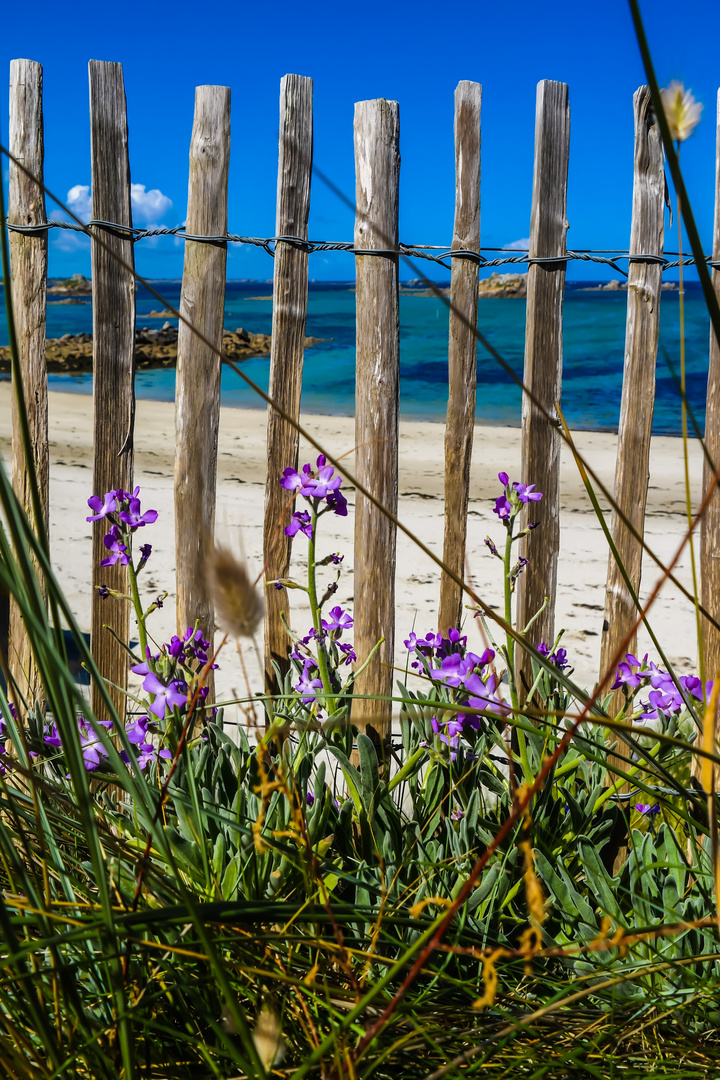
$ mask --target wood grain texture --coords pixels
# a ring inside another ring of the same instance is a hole
[[[655,375],[659,329],[662,268],[661,264],[629,261],[624,369],[614,490],[616,504],[639,534],[643,535],[649,476],[650,445],[655,392]],[[653,113],[649,89],[643,86],[636,91],[633,100],[635,128],[634,173],[630,254],[662,255],[664,242],[664,201],[665,185],[661,136]],[[601,642],[600,675],[604,674],[637,616],[637,610],[611,551],[609,556],[604,618]],[[635,593],[640,589],[643,547],[618,514],[613,512],[611,523],[612,536]],[[620,691],[611,705],[611,712],[617,712],[623,699]],[[632,637],[626,650],[635,653],[636,638]],[[610,761],[623,768],[622,762],[610,757]]]
[[[214,535],[221,378],[221,358],[182,321],[179,325],[176,384],[175,521],[176,538],[177,624],[179,635],[197,622],[207,640],[213,643],[214,610],[207,578],[207,551]],[[214,236],[226,234],[230,143],[230,88],[219,86],[196,87],[194,120],[190,149],[187,224],[188,234]],[[226,275],[227,245],[186,241],[180,310],[182,315],[220,350],[222,345]],[[208,701],[214,700],[214,681],[212,671],[207,679]]]
[[[290,416],[299,420],[308,291],[308,253],[286,242],[276,245],[274,269],[272,335],[269,388],[269,396]],[[288,73],[281,81],[276,224],[276,234],[307,239],[313,152],[313,84],[310,78]],[[283,532],[293,511],[288,492],[280,487],[279,480],[285,467],[297,468],[299,436],[295,428],[269,406],[268,412],[267,445],[268,468],[265,498],[263,544],[265,578],[287,577],[293,540]],[[267,686],[277,691],[273,659],[284,673],[287,669],[290,641],[282,621],[282,612],[289,621],[288,592],[266,589],[265,640],[265,665]]]
[[[520,554],[530,559],[530,567],[517,581],[517,627],[522,630],[548,597],[548,605],[532,629],[530,644],[554,641],[554,614],[560,534],[559,509],[560,436],[557,425],[550,420],[523,393],[521,459],[521,481],[544,493],[541,501],[528,504],[530,521],[539,522],[540,527],[520,542]],[[529,249],[529,258],[561,258],[566,254],[567,208],[567,181],[569,154],[570,114],[567,84],[542,80],[537,87],[534,172]],[[524,383],[553,418],[561,395],[562,371],[562,313],[566,264],[560,261],[540,264],[530,262],[528,273]],[[521,684],[530,682],[530,663],[524,653],[520,662]],[[527,512],[520,517],[523,525],[528,519]]]
[[[470,260],[455,258],[452,263],[451,280],[448,355],[449,393],[445,434],[445,514],[443,560],[460,578],[464,577],[470,474],[475,417],[477,373],[477,340],[475,333],[478,315],[478,265]],[[461,81],[455,90],[455,158],[456,180],[455,213],[452,248],[480,252],[481,109],[482,87],[475,82]],[[450,627],[459,627],[462,613],[462,590],[444,571],[441,576],[439,615],[439,631],[445,634]]]
[[[112,489],[132,490],[133,472],[135,291],[133,274],[118,263],[116,256],[134,268],[133,242],[126,234],[103,229],[99,234],[104,244],[92,243],[93,335],[93,390],[94,430],[93,493],[101,495]],[[113,62],[89,61],[91,144],[92,218],[112,222],[122,226],[132,226],[127,117],[122,65]],[[127,572],[118,564],[103,568],[100,561],[108,554],[102,542],[108,523],[102,520],[93,524],[91,643],[93,655],[102,676],[124,689],[127,681],[127,656],[105,627],[109,627],[126,643],[129,632],[129,603],[112,597],[100,598],[96,586],[103,584],[126,595],[128,591]],[[96,717],[106,719],[97,688],[93,685],[92,702]],[[121,717],[125,713],[125,696],[118,690],[109,691]]]
[[[18,354],[34,463],[44,521],[42,525],[44,539],[48,538],[49,497],[48,398],[45,354],[48,233],[25,235],[9,231],[13,307],[17,336]],[[9,138],[11,154],[40,182],[33,181],[11,159],[9,163],[9,189],[8,222],[19,225],[38,225],[47,222],[43,189],[44,147],[42,98],[43,72],[40,63],[18,58],[10,63],[10,115]],[[9,616],[9,665],[20,692],[31,708],[37,700],[43,702],[42,684],[18,607],[11,601]],[[13,395],[12,418],[12,479],[13,487],[37,533],[31,497],[16,400]],[[46,595],[43,578],[38,574],[41,590]]]
[[[357,478],[393,514],[397,513],[398,492],[399,321],[397,256],[356,255],[356,386],[355,461]],[[385,640],[355,684],[357,694],[390,696],[393,686],[396,543],[396,526],[360,493],[356,495],[354,546],[354,642],[359,664],[363,663],[381,638]],[[393,250],[398,247],[399,175],[399,104],[381,99],[359,102],[355,108],[356,219],[354,238],[355,248]],[[376,741],[384,744],[390,733],[391,702],[354,699],[351,719]]]
[[[706,510],[701,524],[700,545],[701,596],[702,605],[717,619],[720,615],[720,492],[717,488]],[[720,345],[711,326],[709,350],[709,364],[705,434],[706,449],[715,467],[720,463]],[[702,629],[705,679],[714,679],[720,671],[720,632],[703,618]],[[718,91],[717,104],[716,141],[715,206],[712,256],[714,261],[720,261],[720,91]],[[703,491],[714,481],[713,471],[705,460],[703,475]],[[720,299],[720,269],[712,268],[712,281],[716,294]],[[700,780],[703,759],[693,758],[693,775]],[[718,734],[716,725],[716,742]]]

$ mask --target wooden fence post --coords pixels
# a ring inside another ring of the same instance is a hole
[[[134,269],[133,240],[129,233],[104,228],[98,233],[105,246],[92,242],[93,340],[93,406],[94,412],[93,493],[101,496],[111,489],[133,490],[135,285],[133,273],[119,264],[114,255]],[[127,118],[122,64],[94,60],[89,63],[91,146],[92,218],[132,227]],[[108,553],[102,542],[108,526],[104,519],[93,524],[91,643],[93,655],[102,676],[122,689],[109,691],[120,717],[125,715],[126,701],[122,690],[127,684],[127,660],[125,650],[115,642],[107,626],[125,643],[129,634],[129,603],[111,597],[101,598],[96,589],[101,583],[125,595],[129,591],[126,569],[118,564],[102,568],[101,561]],[[96,685],[92,688],[92,706],[97,718],[107,719]]]
[[[222,363],[219,357],[182,320],[179,324],[176,387],[175,519],[176,541],[177,621],[179,635],[197,622],[207,640],[213,643],[214,609],[207,578],[208,547],[214,535],[218,443]],[[196,87],[194,120],[190,151],[186,232],[190,236],[226,236],[230,140],[230,88],[219,86]],[[227,250],[226,242],[208,243],[186,240],[180,313],[220,350],[223,331]],[[214,681],[212,671],[207,679],[208,701],[214,700]]]
[[[717,618],[720,611],[720,494],[717,487],[701,521],[700,554],[701,582],[701,600],[704,607]],[[720,345],[711,326],[710,334],[709,363],[705,431],[705,442],[707,451],[716,468],[720,458]],[[703,617],[702,631],[705,679],[715,679],[720,671],[720,632]],[[720,91],[717,93],[715,207],[712,258],[715,263],[720,262]],[[703,472],[703,491],[714,481],[712,470],[705,460]],[[720,299],[720,269],[717,265],[712,268],[712,280],[716,294]],[[700,780],[702,768],[702,758],[693,757],[693,776]],[[716,724],[716,741],[718,736]]]
[[[25,235],[10,230],[9,242],[12,277],[12,292],[19,360],[35,468],[43,517],[42,527],[47,541],[49,497],[48,398],[45,354],[47,266],[48,240],[46,232]],[[9,139],[11,152],[40,183],[33,181],[11,160],[9,164],[9,193],[8,222],[17,225],[43,225],[46,221],[43,175],[44,143],[42,101],[43,78],[42,65],[29,60],[20,59],[10,62],[10,116]],[[42,683],[18,607],[11,601],[9,621],[9,663],[11,672],[29,708],[39,701],[43,712]],[[32,523],[34,518],[16,402],[13,395],[12,414],[12,486]],[[41,591],[46,594],[43,576],[38,575]]]
[[[308,291],[308,253],[300,246],[282,241],[276,245],[274,269],[272,333],[269,396],[290,416],[299,420]],[[293,236],[307,241],[313,152],[313,84],[311,78],[290,74],[281,79],[276,225],[276,236]],[[297,467],[299,438],[297,430],[269,406],[268,412],[267,443],[268,467],[265,498],[263,545],[265,578],[287,577],[293,540],[283,532],[293,512],[288,505],[289,493],[278,484],[285,467]],[[276,662],[283,673],[287,670],[290,640],[284,627],[282,616],[289,620],[288,592],[266,589],[265,640],[266,686],[275,693],[279,689],[271,661]]]
[[[562,378],[562,313],[566,268],[567,194],[570,124],[568,89],[565,83],[543,80],[537,87],[534,176],[529,247],[524,383],[552,417],[560,397]],[[532,628],[529,644],[553,643],[559,543],[559,485],[560,439],[558,428],[523,393],[521,483],[535,485],[535,490],[543,493],[543,500],[529,504],[530,520],[540,523],[540,529],[521,540],[519,554],[530,559],[530,565],[518,580],[517,625],[521,632],[547,599],[547,607]],[[519,658],[521,698],[523,677],[530,686],[530,663],[525,653]],[[526,511],[521,520],[524,524],[529,519]]]
[[[614,491],[614,497],[618,507],[642,537],[649,479],[650,444],[655,393],[655,373],[658,343],[664,234],[665,184],[662,141],[652,107],[649,89],[643,85],[635,92],[633,100],[635,127],[634,175],[627,304],[625,355]],[[611,551],[609,555],[604,619],[601,643],[600,675],[603,675],[637,616],[637,610]],[[642,546],[615,510],[611,522],[612,536],[635,593],[639,590],[641,578]],[[622,696],[620,692],[615,699],[613,713],[620,707]],[[611,756],[609,762],[623,768],[623,762]],[[635,639],[628,644],[628,652],[635,652]],[[648,260],[633,260],[633,255],[648,256]]]
[[[464,577],[470,474],[474,431],[477,373],[477,340],[473,331],[477,328],[478,308],[478,264],[471,260],[456,257],[452,260],[448,352],[449,392],[445,436],[445,517],[443,561],[460,576]],[[475,82],[460,81],[455,92],[455,153],[456,175],[455,215],[452,248],[480,252],[481,103],[482,87]],[[441,578],[439,614],[439,631],[444,634],[452,627],[459,627],[462,613],[462,589],[443,571]]]
[[[398,249],[399,170],[399,105],[395,102],[381,99],[359,102],[355,108],[356,218],[354,241],[356,250],[383,250],[383,255],[356,255],[356,396],[355,451],[357,479],[391,512],[397,513],[398,493],[399,325],[398,256],[390,253]],[[356,499],[354,545],[355,649],[362,664],[382,637],[384,641],[354,685],[357,694],[390,697],[394,683],[396,527],[371,503],[357,492]],[[354,699],[351,719],[383,747],[390,734],[392,710],[391,702]]]

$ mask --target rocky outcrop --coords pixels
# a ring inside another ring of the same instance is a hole
[[[177,360],[178,329],[167,322],[160,328],[137,328],[135,336],[135,357],[137,370],[145,370],[174,367]],[[46,343],[47,370],[52,373],[83,373],[92,371],[92,334],[82,333],[77,335],[66,334],[57,339],[48,339]],[[229,360],[241,362],[251,357],[267,355],[270,351],[271,337],[267,334],[257,334],[238,328],[234,331],[224,331],[222,349]],[[0,348],[0,372],[7,373],[10,368],[10,357],[9,348]],[[314,338],[305,338],[305,347],[310,347],[326,339]]]
[[[488,278],[479,280],[479,298],[525,298],[527,294],[527,274],[510,273],[504,274],[494,272]],[[419,279],[414,279],[401,286],[399,294],[426,297],[437,296],[438,292],[444,296],[450,297],[451,289],[443,287],[437,290],[417,288],[418,284],[423,284]]]
[[[479,298],[525,298],[527,294],[527,274],[515,273],[502,274],[495,272],[479,282]]]
[[[601,291],[606,292],[627,291],[628,285],[627,280],[623,279],[614,279],[606,283],[594,286],[584,287],[581,291],[591,291],[596,292]],[[661,291],[676,291],[680,288],[678,282],[669,281],[661,282]]]
[[[76,273],[69,278],[61,281],[56,280],[51,284],[49,283],[47,291],[48,295],[69,296],[90,295],[92,291],[91,281],[85,278],[82,274]]]

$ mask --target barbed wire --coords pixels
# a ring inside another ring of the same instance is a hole
[[[482,269],[506,265],[535,265],[558,266],[574,261],[589,262],[608,266],[626,278],[629,273],[618,264],[618,260],[634,263],[660,263],[663,272],[672,268],[696,265],[693,257],[670,259],[664,256],[611,249],[585,249],[569,250],[562,256],[530,257],[528,250],[512,249],[514,253],[489,259],[484,255],[470,249],[454,249],[439,245],[408,245],[400,243],[396,249],[357,249],[352,242],[307,240],[297,236],[283,235],[264,238],[227,233],[207,236],[188,233],[184,226],[167,227],[161,226],[144,229],[121,225],[114,222],[93,219],[85,225],[57,219],[49,219],[45,224],[13,224],[5,220],[8,230],[27,235],[38,235],[54,228],[88,234],[89,229],[98,228],[136,242],[143,239],[167,236],[183,240],[219,246],[228,243],[259,247],[273,258],[278,243],[288,244],[309,254],[320,252],[343,252],[348,254],[391,258],[400,255],[432,262],[450,271],[451,267],[446,260],[462,259],[474,262]],[[711,268],[720,270],[720,262],[707,255],[704,262]],[[489,252],[509,252],[509,248],[484,248]]]

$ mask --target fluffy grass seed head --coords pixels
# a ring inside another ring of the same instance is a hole
[[[691,92],[685,89],[684,84],[677,80],[673,80],[661,92],[665,115],[674,141],[681,142],[687,139],[699,122],[703,105],[695,100]]]
[[[235,556],[229,549],[213,544],[207,567],[208,584],[212,594],[218,626],[235,637],[252,637],[258,628],[264,612],[264,603],[262,597],[252,582],[246,563]]]

